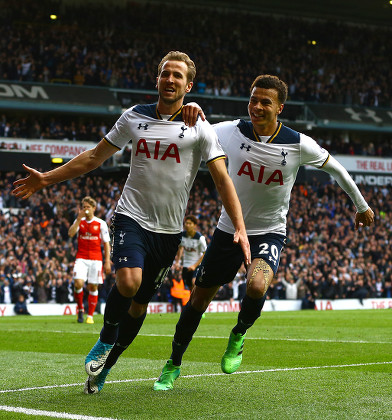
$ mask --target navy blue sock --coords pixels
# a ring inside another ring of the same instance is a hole
[[[180,366],[182,361],[183,354],[184,354],[200,322],[203,313],[196,310],[192,307],[190,301],[189,301],[182,311],[180,318],[176,326],[176,330],[172,344],[172,351],[171,358],[174,366]]]
[[[232,330],[234,334],[242,333],[242,335],[246,333],[247,329],[251,327],[254,323],[260,316],[266,297],[255,299],[252,298],[247,295],[246,294],[242,301],[241,305],[241,309],[239,313],[238,318],[237,324]]]
[[[146,317],[146,312],[138,318],[133,318],[128,312],[120,322],[119,327],[117,340],[108,357],[105,364],[105,368],[111,368],[117,361],[120,356],[128,347],[132,343],[134,339],[137,335]]]
[[[105,309],[104,318],[104,324],[100,334],[100,338],[102,342],[109,344],[114,344],[117,340],[119,324],[124,315],[127,313],[132,301],[132,298],[124,297],[118,290],[116,285],[114,285],[111,290],[108,296]]]

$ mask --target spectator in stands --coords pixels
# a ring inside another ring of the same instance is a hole
[[[9,304],[13,303],[12,302],[12,287],[10,286],[10,282],[8,278],[3,274],[2,273],[2,278],[0,281],[2,281],[1,286],[0,303]]]
[[[28,311],[26,303],[25,296],[22,294],[21,293],[18,297],[17,301],[14,306],[14,311],[16,315],[31,315]]]

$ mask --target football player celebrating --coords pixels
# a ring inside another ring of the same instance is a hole
[[[93,149],[85,151],[60,167],[43,174],[24,165],[29,177],[15,181],[14,195],[21,198],[27,198],[36,191],[49,185],[79,176],[96,168],[116,152],[132,141],[132,151],[129,174],[117,206],[111,227],[113,232],[112,257],[116,272],[116,283],[110,291],[105,307],[104,324],[97,342],[85,359],[85,369],[89,376],[85,385],[84,393],[96,393],[102,389],[107,375],[119,356],[131,343],[138,333],[145,318],[148,304],[164,279],[174,260],[181,238],[182,225],[191,188],[202,159],[206,162],[235,230],[232,240],[244,252],[245,260],[250,262],[250,250],[240,204],[232,181],[228,174],[225,163],[225,155],[219,143],[215,132],[208,122],[200,119],[187,126],[182,119],[183,98],[191,90],[196,72],[195,64],[185,53],[173,51],[164,56],[158,66],[157,86],[159,98],[157,103],[148,105],[136,105],[124,112],[107,135]]]
[[[106,274],[110,274],[111,270],[110,251],[110,239],[108,227],[105,221],[95,216],[96,202],[92,197],[86,196],[82,201],[82,206],[76,219],[69,229],[68,233],[71,238],[78,233],[78,248],[73,272],[74,286],[74,294],[77,305],[78,318],[77,319],[79,323],[83,323],[83,314],[84,310],[83,303],[84,294],[83,289],[84,283],[86,280],[89,293],[88,298],[88,313],[86,323],[94,324],[93,316],[98,300],[98,286],[103,283],[103,277],[102,272],[104,268]],[[101,242],[103,243],[105,260],[104,266],[102,260]]]
[[[242,301],[237,323],[230,334],[228,345],[221,361],[222,372],[229,374],[235,372],[241,364],[245,335],[260,315],[268,288],[278,268],[281,253],[286,241],[286,216],[288,212],[290,196],[299,167],[303,165],[310,165],[323,170],[333,176],[355,204],[357,211],[355,218],[355,230],[362,226],[368,226],[374,221],[374,215],[354,182],[345,169],[310,137],[284,126],[278,119],[287,98],[287,85],[276,76],[262,75],[256,78],[251,86],[248,107],[250,121],[239,120],[223,122],[214,126],[229,163],[228,169],[237,191],[241,203],[250,244],[252,261],[247,270],[247,284],[246,295]],[[232,281],[243,261],[243,257],[229,239],[235,231],[224,207],[217,227],[197,273],[195,286],[177,324],[172,346],[172,354],[154,385],[154,390],[169,390],[180,373],[182,357],[198,326],[202,316],[221,285]],[[189,112],[204,115],[200,109],[194,107]]]

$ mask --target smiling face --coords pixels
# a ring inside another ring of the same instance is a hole
[[[283,111],[284,104],[280,103],[277,90],[254,87],[251,92],[250,99],[248,105],[248,112],[255,131],[259,135],[271,136],[275,131],[277,126],[277,117]]]
[[[182,105],[185,94],[189,92],[193,86],[193,82],[188,81],[188,68],[185,62],[181,61],[168,60],[163,65],[160,73],[157,78],[157,87],[159,95],[158,106],[158,110],[162,113],[171,115],[179,109]]]

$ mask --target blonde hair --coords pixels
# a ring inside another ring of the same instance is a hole
[[[86,196],[86,197],[82,199],[82,205],[85,202],[91,205],[91,206],[95,208],[97,207],[97,203],[96,202],[92,197],[88,196]]]
[[[196,67],[194,63],[189,57],[187,54],[179,51],[170,51],[169,53],[164,56],[158,66],[158,76],[160,75],[164,64],[167,61],[180,61],[185,62],[188,68],[187,77],[188,82],[193,82],[194,79],[196,74]]]

